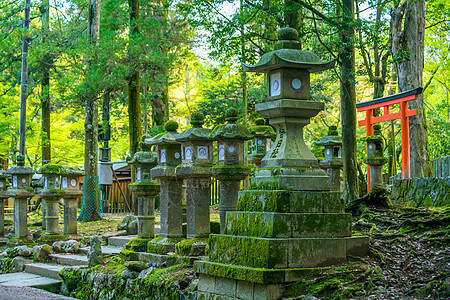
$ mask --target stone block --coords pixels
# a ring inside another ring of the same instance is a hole
[[[291,214],[292,232],[292,237],[297,238],[306,238],[335,237],[348,237],[352,235],[351,227],[352,223],[351,218],[351,214],[330,213],[326,214],[322,213],[320,214]]]
[[[325,266],[332,265],[344,262],[346,259],[346,238],[307,238],[303,239],[289,239],[288,264],[288,268],[304,268]]]
[[[215,282],[216,278],[213,276],[212,276],[201,274],[199,279],[198,286],[198,291],[202,291],[211,292],[215,291]]]
[[[227,278],[220,277],[216,277],[215,280],[215,286],[214,293],[220,295],[228,296],[229,297],[236,297],[236,280]]]
[[[351,236],[353,237],[348,237],[346,240],[346,249],[347,255],[357,256],[361,257],[365,256],[369,254],[370,239],[366,236]]]
[[[236,283],[237,284],[236,291],[236,298],[241,299],[253,299],[254,297],[254,293],[253,295],[254,289],[254,283],[245,281],[237,280]]]
[[[269,300],[276,299],[280,299],[282,295],[284,289],[283,285],[277,284],[255,284],[254,287],[254,298],[252,299],[264,299]]]

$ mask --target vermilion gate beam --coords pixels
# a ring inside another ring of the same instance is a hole
[[[420,87],[418,88],[401,93],[364,102],[360,102],[356,104],[357,112],[366,112],[366,118],[358,122],[358,126],[366,126],[366,136],[373,136],[373,124],[393,120],[400,119],[401,121],[402,158],[402,178],[410,178],[410,165],[409,142],[409,117],[417,114],[416,109],[409,110],[407,102],[418,99],[418,95],[422,93],[423,89]],[[396,113],[389,113],[389,105],[400,104],[400,111]],[[376,117],[373,116],[373,110],[383,107],[383,115]],[[367,166],[368,170],[367,174],[368,190],[370,190],[370,166]]]

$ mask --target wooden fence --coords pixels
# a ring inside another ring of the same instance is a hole
[[[119,180],[113,179],[113,185],[101,185],[102,199],[102,205],[104,213],[128,213],[129,211],[128,207],[125,202],[123,196],[125,196],[126,201],[133,211],[133,203],[130,190],[129,191],[128,185],[131,184],[131,177],[126,177],[124,178],[117,178]],[[219,187],[218,180],[211,178],[211,194],[210,205],[219,204]],[[122,193],[120,190],[121,187]]]

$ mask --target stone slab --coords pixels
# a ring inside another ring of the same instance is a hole
[[[122,246],[128,243],[131,239],[135,238],[139,238],[138,237],[137,235],[128,235],[126,236],[121,236],[109,237],[108,240],[108,245],[117,246]]]
[[[196,257],[180,256],[172,254],[167,255],[157,254],[142,252],[137,252],[137,256],[139,261],[142,261],[146,263],[153,263],[159,265],[163,264],[167,266],[172,266],[178,264],[184,264],[193,266],[194,262],[200,259],[200,257]]]
[[[32,287],[36,287],[41,288],[45,286],[50,285],[61,283],[61,279],[58,280],[56,279],[45,277],[39,275],[26,273],[24,272],[15,273],[5,274],[0,275],[0,285],[5,286],[26,287],[24,286]]]
[[[340,196],[340,192],[286,191],[288,190],[250,190],[246,191],[240,191],[239,194],[237,209],[239,211],[262,212],[298,213],[343,213],[345,208],[344,201]]]
[[[48,257],[51,261],[62,265],[75,266],[84,266],[88,265],[88,261],[87,256],[83,255],[69,254],[50,254]]]
[[[62,279],[59,275],[59,273],[62,269],[67,267],[67,266],[38,263],[33,263],[25,265],[25,270],[24,270],[26,273],[30,273],[46,277],[52,278],[57,280],[61,280]]]
[[[122,247],[118,246],[107,245],[109,246],[102,246],[102,254],[105,256],[109,256],[120,255],[120,252],[122,249]],[[80,248],[78,252],[81,254],[83,254],[87,255],[89,251],[90,247],[86,247],[84,248]]]
[[[299,238],[340,237],[348,237],[352,235],[351,226],[351,214],[337,213],[313,213],[283,213],[261,212],[228,212],[225,227],[225,234],[229,235],[272,238]]]
[[[346,251],[347,255],[350,255],[362,257],[368,255],[369,253],[370,242],[370,238],[367,236],[351,236],[353,237],[348,237],[346,240]]]

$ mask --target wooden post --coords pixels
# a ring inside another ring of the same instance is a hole
[[[408,118],[406,114],[408,102],[403,102],[401,103],[400,104],[401,133],[402,147],[402,177],[403,179],[408,178],[410,177],[409,166],[409,123]]]

